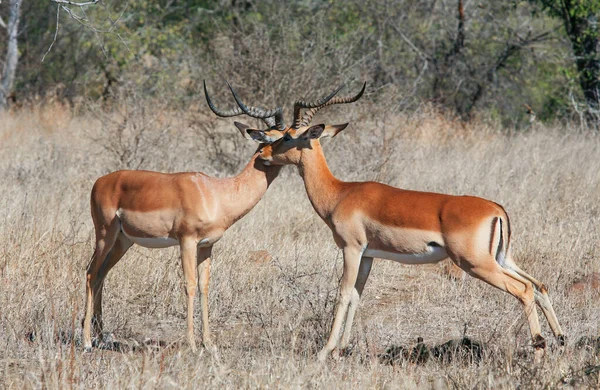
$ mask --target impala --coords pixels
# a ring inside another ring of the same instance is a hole
[[[86,271],[86,310],[83,326],[84,348],[91,351],[91,323],[102,338],[102,293],[104,281],[108,273],[134,243],[149,248],[161,248],[178,245],[180,250],[187,297],[187,339],[192,350],[196,351],[193,324],[193,307],[196,290],[199,278],[202,319],[203,345],[211,350],[212,344],[208,319],[208,293],[212,247],[230,226],[245,215],[256,205],[280,171],[281,166],[266,166],[259,156],[266,141],[259,141],[261,144],[240,174],[231,178],[214,178],[198,172],[189,172],[169,174],[146,171],[118,171],[99,178],[94,185],[91,194],[91,210],[96,236],[95,250]],[[219,110],[212,102],[204,83],[205,97],[210,108],[217,116],[230,117],[245,114],[251,117],[262,119],[270,129],[262,134],[280,133],[285,127],[281,108],[270,110],[246,106],[229,86],[239,107],[229,110]],[[294,110],[312,108],[325,102],[312,103],[297,101]],[[246,131],[250,126],[234,122],[245,138],[252,139]]]
[[[363,93],[364,87],[356,96],[348,98],[330,98],[323,104],[312,108],[302,115],[295,110],[294,126],[278,132],[247,129],[251,137],[266,143],[259,156],[267,166],[296,165],[303,180],[308,197],[315,210],[332,231],[335,242],[342,250],[344,262],[339,297],[329,339],[317,356],[322,362],[337,346],[344,318],[345,326],[339,348],[344,349],[348,344],[354,316],[374,258],[388,259],[405,264],[419,264],[436,263],[448,257],[467,273],[514,296],[523,304],[533,340],[536,362],[543,356],[546,343],[542,336],[535,303],[541,308],[559,344],[564,345],[564,336],[550,301],[546,286],[525,272],[515,264],[510,253],[511,230],[508,216],[503,207],[496,203],[481,198],[404,190],[375,182],[345,182],[338,179],[330,171],[320,144],[320,138],[333,137],[346,128],[347,124],[331,126],[319,125],[308,127],[313,115],[324,106],[358,100]]]

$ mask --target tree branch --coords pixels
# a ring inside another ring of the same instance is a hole
[[[7,25],[6,24],[3,20],[1,16],[0,17],[0,27],[2,27],[6,29],[7,29]]]
[[[390,25],[410,47],[416,53],[423,59],[434,64],[435,66],[435,59],[432,57],[428,55],[417,47],[395,24]]]
[[[464,46],[465,35],[464,31],[465,19],[464,8],[462,0],[458,0],[458,24],[456,36],[454,43],[452,47],[444,57],[446,65],[448,65],[450,61],[454,56],[458,55]]]
[[[55,42],[56,42],[59,28],[59,22],[60,6],[57,6],[56,23],[56,27],[54,36],[52,41],[46,52],[43,56],[41,60],[41,62],[44,62],[45,59],[48,54],[51,50]]]
[[[52,2],[59,4],[67,5],[80,6],[80,7],[89,5],[93,5],[97,4],[100,0],[93,0],[85,2],[80,3],[67,0],[49,0]]]

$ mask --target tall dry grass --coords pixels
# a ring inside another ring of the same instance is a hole
[[[177,249],[149,250],[134,246],[108,277],[104,297],[104,329],[128,347],[121,351],[98,349],[85,355],[80,345],[80,321],[83,315],[85,268],[92,253],[93,231],[89,209],[89,191],[97,176],[125,167],[166,171],[198,170],[221,177],[239,171],[256,146],[244,141],[229,121],[212,118],[206,110],[171,112],[156,102],[151,106],[127,102],[110,113],[95,109],[75,110],[57,104],[34,107],[0,116],[0,317],[0,388],[118,387],[147,388],[157,387],[340,388],[350,386],[385,388],[530,388],[572,386],[600,386],[594,366],[600,363],[592,350],[575,346],[583,336],[599,336],[600,303],[594,291],[569,292],[569,286],[581,276],[599,271],[600,139],[596,133],[581,133],[569,128],[534,127],[518,134],[507,134],[483,122],[464,127],[431,113],[373,115],[368,103],[328,111],[329,123],[351,120],[351,127],[324,146],[332,171],[343,180],[379,180],[402,188],[482,196],[504,204],[512,219],[514,256],[522,267],[548,285],[559,318],[569,340],[563,351],[556,348],[545,321],[542,328],[551,345],[542,366],[533,367],[529,333],[519,303],[513,298],[473,279],[452,280],[433,267],[403,266],[388,261],[376,261],[357,316],[351,355],[322,365],[314,361],[328,334],[341,270],[341,256],[327,228],[310,207],[300,178],[292,168],[285,169],[256,208],[230,229],[215,247],[210,296],[210,322],[220,351],[218,358],[189,352],[184,340],[185,312],[182,275]],[[413,345],[418,336],[431,345],[464,335],[485,343],[484,359],[477,363],[428,361],[424,365],[401,359],[394,365],[382,364],[377,356],[393,345]],[[266,250],[271,256],[256,256],[258,250]]]

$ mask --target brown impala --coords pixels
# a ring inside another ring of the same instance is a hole
[[[343,252],[344,262],[339,301],[328,342],[317,357],[323,361],[336,348],[344,318],[347,318],[339,349],[347,347],[354,316],[374,258],[388,259],[406,264],[418,264],[435,263],[449,257],[467,273],[514,296],[523,304],[533,340],[536,362],[543,356],[546,343],[542,336],[535,303],[541,308],[560,344],[564,345],[564,336],[551,304],[546,286],[522,270],[514,262],[509,251],[511,234],[509,219],[503,207],[491,201],[471,196],[460,196],[404,190],[375,182],[345,182],[337,179],[329,169],[319,141],[323,137],[333,137],[346,128],[347,124],[331,126],[319,125],[308,127],[313,115],[320,109],[328,105],[359,100],[364,91],[364,87],[356,96],[349,98],[330,98],[324,103],[308,110],[301,118],[297,110],[293,127],[280,131],[245,130],[255,139],[266,144],[259,155],[267,166],[296,165],[304,182],[307,194],[315,210],[332,231],[336,243]]]
[[[108,273],[134,243],[149,248],[161,248],[179,245],[184,275],[186,281],[188,341],[192,349],[196,349],[193,328],[193,304],[197,285],[196,268],[200,282],[203,342],[206,348],[212,346],[208,320],[208,292],[212,246],[230,226],[246,214],[256,205],[280,171],[281,166],[268,166],[258,157],[262,151],[261,144],[239,176],[228,178],[214,178],[201,173],[191,172],[168,174],[146,171],[118,171],[99,178],[93,187],[91,194],[91,209],[96,235],[95,250],[87,269],[86,294],[86,312],[83,326],[84,348],[89,351],[92,346],[91,334],[92,314],[95,330],[102,338],[102,291],[104,281]],[[226,111],[215,108],[204,84],[204,90],[208,105],[215,114],[222,117],[230,117],[244,114],[263,120],[270,129],[261,134],[279,134],[285,130],[281,107],[271,110],[246,106],[231,89],[239,107]],[[327,104],[325,99],[314,103],[299,101],[295,103],[294,112]],[[249,139],[248,126],[235,122],[242,134]]]

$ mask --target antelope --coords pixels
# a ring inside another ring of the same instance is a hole
[[[540,307],[560,345],[564,345],[565,339],[550,301],[547,287],[517,266],[510,255],[511,231],[509,217],[501,205],[478,197],[453,195],[405,190],[374,182],[345,182],[336,178],[329,168],[319,141],[325,137],[334,137],[346,128],[348,124],[328,126],[321,124],[308,126],[317,111],[329,105],[359,100],[364,91],[366,83],[357,95],[346,98],[334,97],[300,115],[296,110],[293,126],[282,131],[245,130],[251,137],[265,143],[258,158],[267,166],[296,165],[302,178],[309,199],[316,212],[332,231],[334,240],[343,253],[343,273],[332,328],[327,342],[317,356],[323,362],[337,346],[341,352],[347,347],[356,310],[372,267],[373,258],[387,259],[405,264],[419,264],[436,263],[448,257],[468,274],[516,297],[523,305],[531,333],[536,363],[544,355],[546,342],[542,335],[535,303]],[[344,317],[345,324],[341,340],[338,344]]]
[[[147,248],[162,248],[179,245],[187,298],[187,340],[192,350],[196,351],[193,321],[193,304],[199,278],[202,321],[202,337],[204,347],[210,351],[214,349],[208,321],[208,295],[212,247],[230,226],[245,215],[256,205],[280,171],[281,166],[268,166],[259,158],[266,141],[259,141],[259,146],[244,169],[237,176],[229,178],[214,178],[199,172],[188,172],[168,174],[156,172],[123,170],[107,174],[96,181],[91,192],[91,212],[96,234],[95,249],[86,272],[86,306],[83,327],[84,349],[89,352],[92,348],[91,329],[92,321],[96,332],[102,339],[102,294],[104,281],[108,273],[134,243]],[[237,95],[233,88],[228,84],[238,106],[229,110],[221,110],[214,105],[204,82],[205,95],[209,108],[219,117],[231,117],[244,114],[262,120],[270,128],[264,134],[278,133],[285,129],[281,107],[270,110],[245,105]],[[236,126],[246,139],[252,139],[246,131],[250,126],[235,121]],[[308,108],[322,104],[298,101],[295,109]]]

